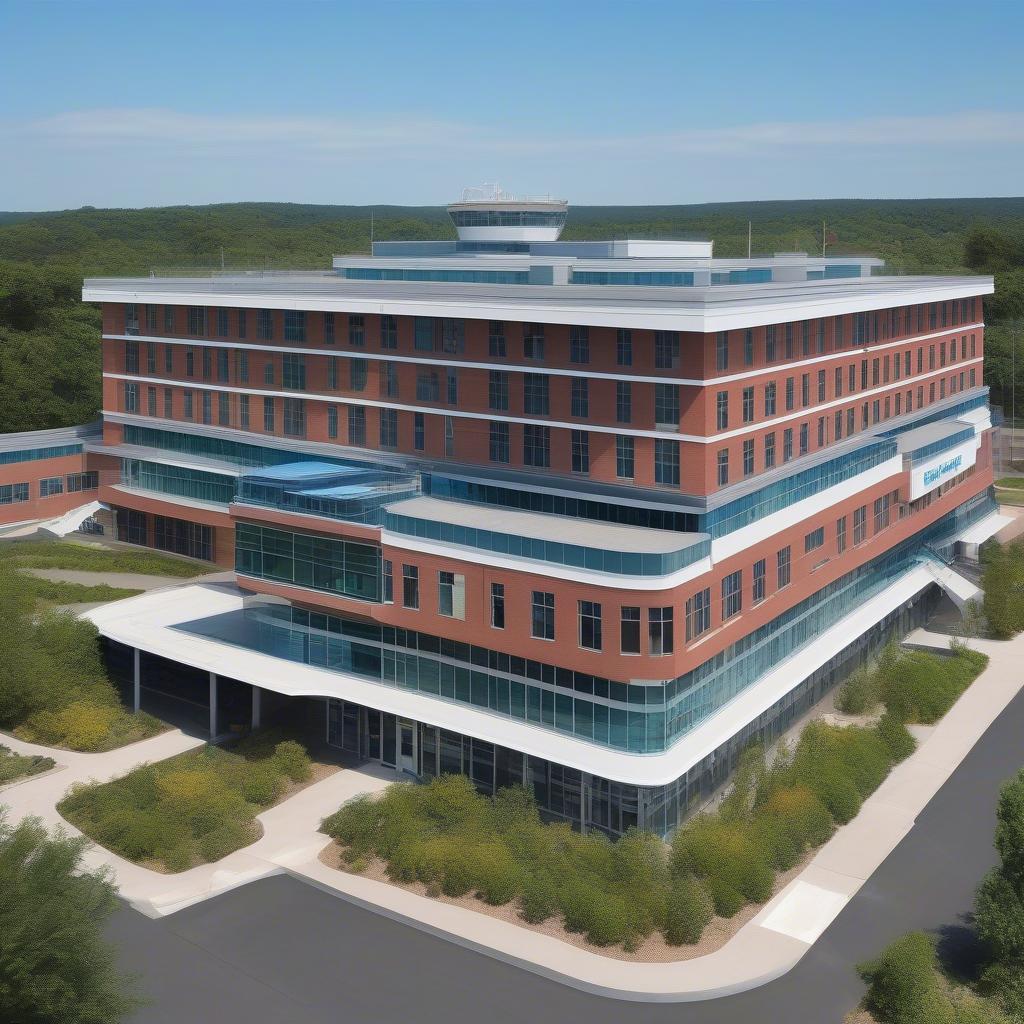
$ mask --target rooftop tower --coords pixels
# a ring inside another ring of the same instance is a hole
[[[557,241],[564,226],[568,208],[567,201],[549,197],[517,197],[503,190],[497,183],[463,189],[462,199],[449,205],[448,211],[456,228],[460,241],[499,241],[550,242]]]

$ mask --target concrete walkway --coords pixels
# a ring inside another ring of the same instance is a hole
[[[919,813],[1024,684],[1024,635],[1008,642],[971,640],[971,646],[990,655],[990,664],[938,725],[915,730],[920,745],[864,803],[860,813],[819,850],[804,870],[717,952],[678,963],[644,964],[610,958],[466,908],[446,904],[391,885],[328,868],[318,858],[328,841],[317,829],[321,819],[356,794],[379,791],[397,777],[389,770],[343,770],[259,816],[265,834],[257,843],[218,862],[172,876],[149,871],[93,846],[86,863],[111,866],[125,899],[149,917],[163,916],[256,879],[284,872],[357,905],[458,944],[591,993],[638,1001],[673,1002],[707,999],[747,990],[779,977],[794,967],[859,889],[911,829]],[[12,819],[35,813],[50,825],[61,820],[53,807],[72,782],[113,777],[143,762],[169,756],[200,743],[175,731],[106,755],[67,754],[4,738],[5,744],[22,753],[48,753],[66,768],[4,790],[0,802],[11,804]],[[907,640],[918,646],[948,647],[949,637],[918,630]]]

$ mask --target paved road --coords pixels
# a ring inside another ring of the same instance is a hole
[[[1024,692],[1011,703],[923,812],[914,828],[796,968],[778,981],[738,996],[698,1003],[657,1005],[621,1002],[589,996],[392,922],[297,881],[279,877],[253,884],[163,920],[153,921],[125,908],[112,921],[108,933],[121,949],[124,967],[137,972],[153,1003],[138,1013],[132,1024],[178,1024],[185,1021],[249,1024],[320,1024],[332,1022],[471,1021],[483,1014],[489,1024],[562,1024],[566,1021],[721,1024],[756,1021],[760,1024],[838,1024],[863,992],[851,964],[874,954],[891,939],[911,928],[933,929],[953,948],[962,942],[964,914],[970,911],[974,886],[994,860],[991,842],[998,785],[1024,764]]]

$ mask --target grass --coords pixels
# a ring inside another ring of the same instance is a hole
[[[8,783],[19,778],[35,775],[52,769],[56,763],[52,758],[36,755],[18,755],[5,746],[0,745],[0,784]]]
[[[70,570],[169,576],[179,578],[191,578],[210,572],[210,567],[169,555],[145,550],[110,549],[95,545],[56,540],[23,540],[0,544],[0,559],[13,559],[18,566],[29,568],[54,568]]]
[[[633,830],[614,843],[598,833],[576,834],[567,824],[543,822],[530,790],[518,787],[501,790],[492,798],[479,795],[465,776],[446,775],[423,786],[394,785],[378,797],[350,801],[322,823],[321,830],[338,842],[349,870],[365,870],[371,860],[382,862],[393,882],[423,885],[428,895],[473,896],[491,905],[513,904],[522,920],[535,924],[552,918],[596,947],[618,945],[629,951],[658,931],[670,945],[697,943],[714,915],[730,919],[746,904],[762,904],[772,896],[778,872],[787,871],[857,814],[863,801],[915,747],[905,722],[936,720],[987,663],[985,656],[957,645],[949,658],[903,653],[893,648],[881,659],[886,676],[876,689],[890,705],[876,725],[843,727],[818,721],[806,726],[792,751],[784,746],[769,766],[759,746],[744,753],[731,792],[716,811],[697,815],[680,826],[669,845],[651,833]]]
[[[54,581],[21,573],[26,581],[25,586],[34,596],[37,602],[43,605],[67,605],[85,603],[106,603],[138,595],[144,591],[138,589],[113,587],[107,584],[88,585],[65,581]]]
[[[255,733],[227,749],[206,746],[151,765],[144,765],[109,783],[77,786],[57,805],[60,813],[94,841],[130,860],[174,873],[217,860],[255,841],[260,835],[256,815],[280,800],[290,788],[310,778],[311,764],[304,747],[271,731]]]
[[[998,478],[995,482],[995,486],[1004,488],[1019,489],[1024,489],[1024,477],[1011,477]]]

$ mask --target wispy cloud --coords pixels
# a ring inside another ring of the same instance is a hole
[[[269,146],[287,147],[289,154],[343,158],[380,152],[427,153],[460,152],[533,154],[542,155],[594,153],[607,156],[645,153],[688,154],[755,154],[795,148],[977,145],[1008,146],[1024,144],[1024,112],[971,111],[930,116],[876,117],[819,121],[777,121],[634,135],[524,136],[501,126],[404,117],[362,119],[316,116],[247,116],[224,114],[199,115],[164,109],[111,109],[69,112],[6,127],[9,133],[74,148],[109,147],[121,144],[172,148],[180,154],[259,148]]]

